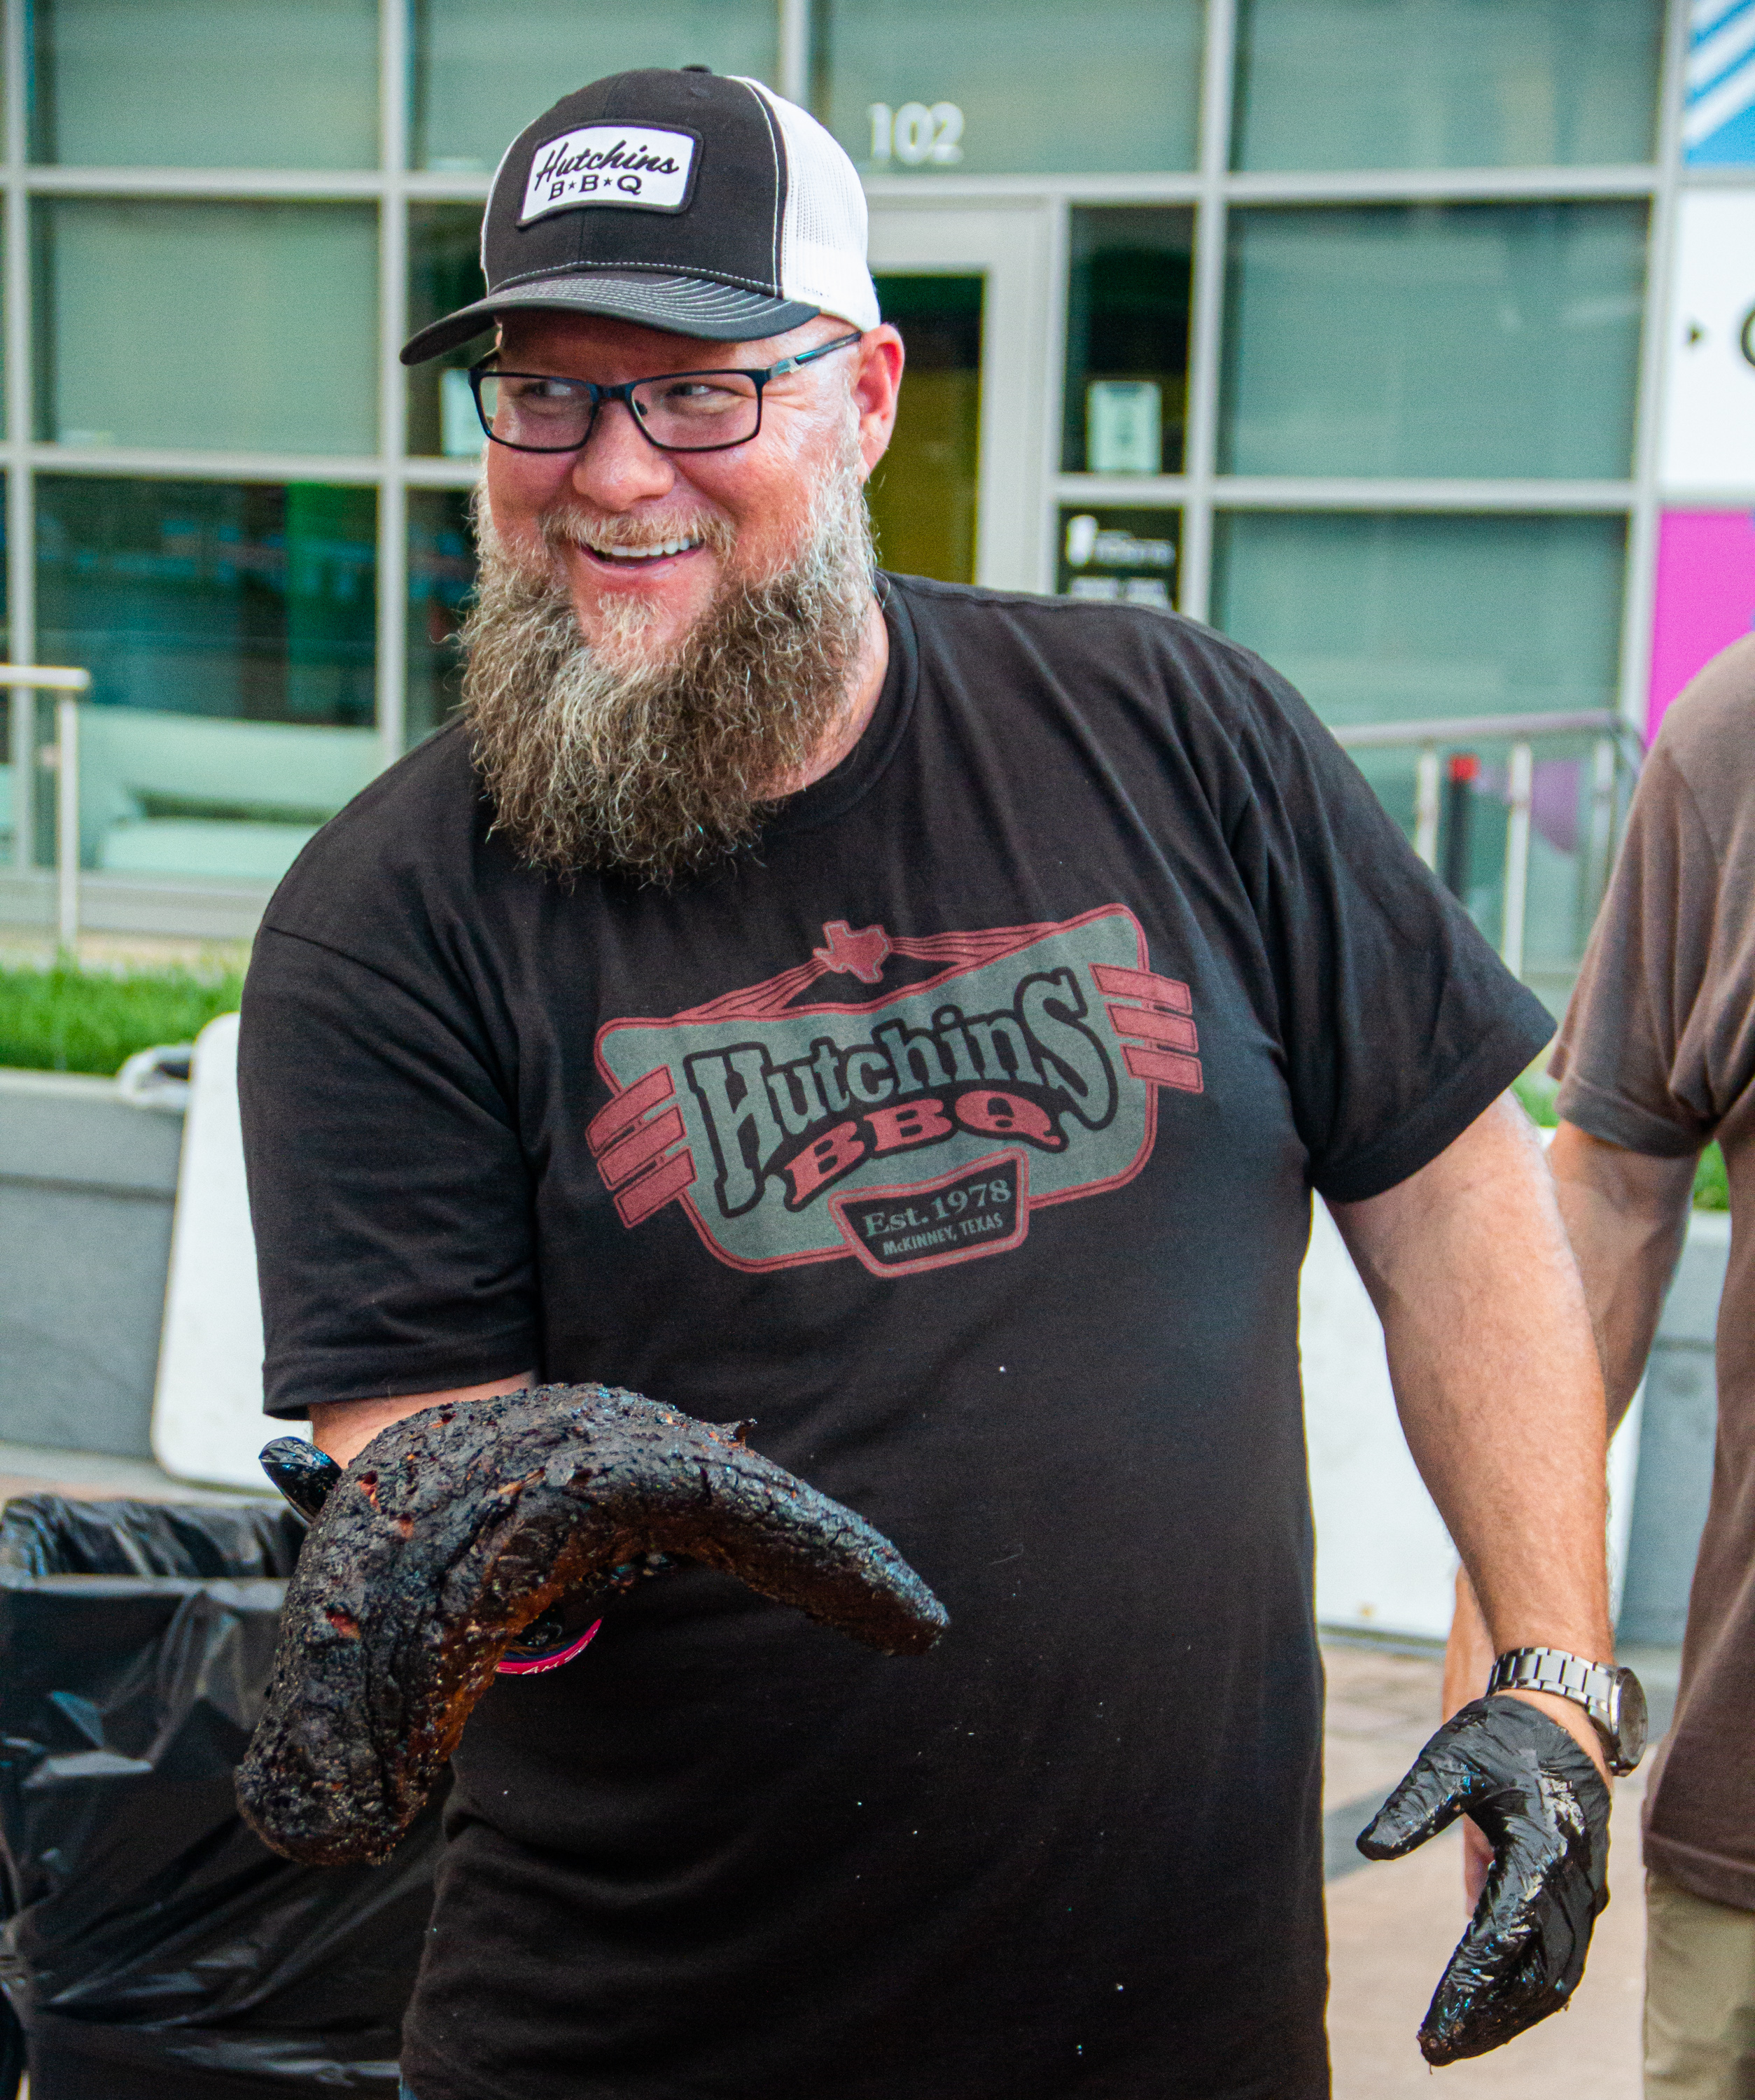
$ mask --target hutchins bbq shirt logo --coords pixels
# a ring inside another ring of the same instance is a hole
[[[1109,906],[1066,922],[913,938],[831,921],[809,961],[759,985],[664,1019],[614,1021],[600,1030],[595,1054],[615,1096],[589,1126],[589,1144],[624,1224],[633,1228],[673,1201],[681,1204],[712,1253],[736,1268],[755,1270],[853,1256],[878,1273],[903,1274],[1003,1251],[1026,1238],[1031,1211],[1114,1187],[1137,1174],[1154,1143],[1158,1090],[1202,1091],[1197,1037],[1187,985],[1149,972],[1144,933],[1124,907]],[[913,978],[887,995],[880,987],[910,964]]]

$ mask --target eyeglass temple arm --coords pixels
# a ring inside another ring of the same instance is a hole
[[[864,331],[856,330],[843,337],[810,348],[779,361],[768,369],[764,377],[769,380],[782,376],[819,358],[860,340]]]

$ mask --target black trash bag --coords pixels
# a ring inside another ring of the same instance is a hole
[[[284,1589],[305,1527],[280,1507],[81,1502],[46,1495],[11,1502],[0,1515],[0,2100],[12,2100],[26,2067],[35,2100],[291,2100],[299,2093],[395,2093],[400,2025],[425,1935],[440,1842],[435,1800],[384,1868],[301,1868],[268,1851],[240,1821],[233,1776],[262,1705]]]

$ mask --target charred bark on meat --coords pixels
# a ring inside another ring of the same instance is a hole
[[[263,1842],[285,1855],[314,1865],[386,1859],[431,1789],[509,1643],[557,1599],[661,1552],[712,1566],[886,1654],[924,1653],[947,1622],[939,1602],[886,1539],[862,1519],[744,1445],[737,1435],[624,1392],[598,1387],[548,1388],[422,1412],[391,1426],[366,1445],[321,1503],[289,1585],[265,1710],[238,1774],[239,1806]]]

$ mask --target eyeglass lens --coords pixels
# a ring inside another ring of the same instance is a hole
[[[754,382],[738,372],[663,376],[637,384],[630,403],[645,434],[659,447],[677,450],[711,449],[742,442],[756,435],[760,419],[760,390]],[[502,443],[526,449],[554,451],[574,450],[584,442],[591,426],[593,409],[589,390],[580,382],[557,378],[491,373],[482,376],[480,391],[481,408],[490,432]]]

